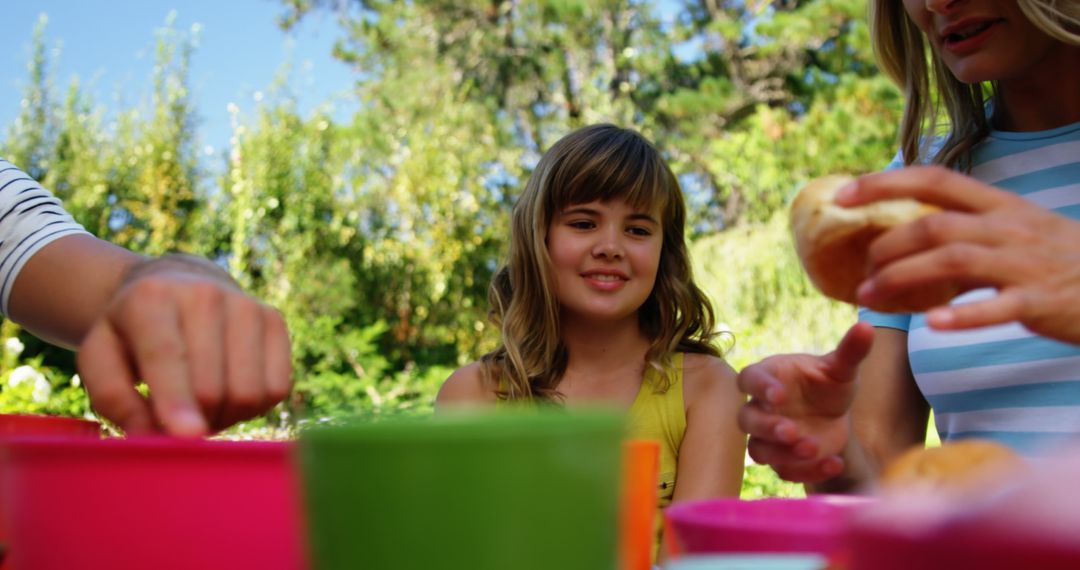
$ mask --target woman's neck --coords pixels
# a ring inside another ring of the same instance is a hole
[[[1048,130],[1080,121],[1080,46],[1064,45],[1055,51],[1022,77],[998,82],[993,121],[995,129],[1007,131],[1024,132]]]

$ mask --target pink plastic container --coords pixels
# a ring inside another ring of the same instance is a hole
[[[1080,567],[1080,500],[1075,491],[1075,483],[1080,475],[1080,458],[1041,466],[1040,470],[988,494],[976,496],[954,496],[931,490],[882,497],[878,503],[852,517],[850,529],[851,570],[952,570],[960,568],[977,568],[981,570],[1007,570],[1025,568],[1073,570]]]
[[[1080,548],[1056,542],[1033,540],[1004,533],[969,527],[955,527],[945,526],[916,533],[907,533],[874,526],[853,526],[850,538],[850,570],[954,570],[964,568],[977,568],[981,570],[1013,570],[1025,568],[1044,570],[1072,570],[1080,568]]]
[[[844,550],[846,522],[852,510],[866,504],[867,499],[844,497],[815,496],[807,499],[784,499],[780,498],[753,500],[723,499],[682,503],[669,507],[665,515],[675,536],[680,552],[687,554],[749,553],[798,553],[817,554],[827,558],[839,558]]]
[[[97,439],[101,437],[101,427],[98,423],[77,418],[14,414],[0,414],[0,439],[25,436],[58,436]],[[10,534],[7,527],[5,500],[0,495],[0,548],[6,551]],[[5,563],[6,556],[0,551],[0,570],[7,570],[10,566]],[[5,462],[0,459],[0,483],[4,478]]]
[[[10,570],[43,570],[84,568],[181,570],[208,568],[302,569],[304,565],[300,511],[291,444],[279,442],[235,442],[178,440],[165,438],[85,440],[50,438],[14,438],[0,443],[0,461],[7,463],[4,490],[11,538],[7,561]]]
[[[101,438],[101,427],[98,423],[77,418],[34,415],[8,414],[0,414],[0,438],[6,438],[14,436],[61,436]]]

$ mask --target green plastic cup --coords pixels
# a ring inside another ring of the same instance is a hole
[[[611,570],[616,566],[617,517],[622,428],[622,418],[614,413],[503,412],[315,428],[301,434],[300,458],[305,490],[312,563],[316,570],[368,568],[388,569],[549,570]]]

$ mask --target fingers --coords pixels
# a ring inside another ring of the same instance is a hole
[[[919,166],[872,174],[861,177],[852,184],[838,192],[836,202],[846,208],[884,199],[910,198],[951,210],[967,212],[983,212],[1015,201],[1019,198],[978,181],[970,177],[939,166]]]
[[[869,353],[874,337],[873,327],[865,322],[857,322],[846,332],[834,351],[822,357],[822,361],[825,367],[827,376],[836,382],[845,383],[851,382],[855,379],[858,366]]]
[[[998,246],[1008,243],[1008,237],[1002,230],[1000,223],[989,217],[951,212],[945,212],[922,217],[915,221],[894,228],[884,233],[870,244],[868,258],[871,269],[876,269],[900,258],[947,244],[958,242],[964,242],[988,246]]]
[[[838,456],[832,455],[821,458],[815,458],[816,450],[812,452],[806,451],[794,452],[792,447],[778,444],[760,439],[751,438],[748,443],[748,454],[757,463],[770,465],[782,479],[800,483],[819,483],[835,477],[844,471],[844,461]],[[813,445],[811,441],[807,445]]]
[[[92,406],[96,413],[114,423],[126,433],[136,435],[148,434],[157,431],[154,416],[149,404],[134,388],[135,378],[124,343],[107,322],[101,322],[90,331],[84,340],[77,355],[77,364],[81,378],[90,398]]]
[[[770,369],[770,365],[775,361],[776,357],[746,367],[737,375],[737,385],[740,391],[750,396],[753,400],[757,400],[770,405],[781,405],[787,401],[787,392],[783,385]]]
[[[931,284],[951,282],[956,284],[961,291],[983,286],[1005,287],[1020,283],[1038,273],[1032,270],[1030,262],[1032,253],[1019,248],[995,248],[964,242],[947,245],[900,259],[891,263],[872,274],[857,290],[857,299],[860,304],[873,308],[886,300]]]
[[[243,295],[230,295],[225,302],[224,322],[218,325],[224,327],[226,362],[226,398],[222,405],[221,428],[253,417],[264,411],[267,403],[267,388],[264,382],[266,361],[264,357],[263,346],[265,335],[262,306]]]
[[[737,415],[737,421],[740,429],[753,437],[786,445],[795,445],[801,437],[795,422],[781,415],[771,412],[759,402],[752,400],[741,407]]]
[[[133,281],[120,292],[80,347],[79,366],[95,409],[130,434],[152,431],[159,426],[171,435],[197,437],[256,416],[286,396],[291,387],[291,361],[289,336],[281,315],[228,284],[199,276],[158,274]],[[150,388],[150,402],[136,392],[133,385],[141,378]]]
[[[996,325],[1021,320],[1025,315],[1026,300],[1022,292],[1011,290],[1001,291],[997,296],[987,300],[937,308],[927,312],[927,323],[933,328],[943,330],[956,330]]]
[[[192,389],[190,370],[188,360],[190,348],[182,332],[179,309],[175,303],[168,282],[147,279],[128,285],[130,291],[109,315],[109,319],[127,346],[139,375],[149,387],[151,404],[158,421],[171,434],[184,437],[198,437],[207,434],[208,427]]]
[[[222,412],[221,407],[226,398],[226,380],[225,357],[223,350],[224,332],[220,324],[221,316],[224,312],[225,294],[220,288],[208,283],[192,284],[188,306],[182,317],[182,326],[187,345],[188,363],[192,389],[204,417],[211,427],[218,429]]]
[[[286,325],[282,315],[274,309],[264,306],[263,326],[265,335],[263,348],[265,361],[265,378],[269,401],[275,403],[284,399],[292,389],[291,364],[291,345]]]

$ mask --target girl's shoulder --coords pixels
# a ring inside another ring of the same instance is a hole
[[[436,397],[435,401],[437,407],[459,407],[471,404],[494,404],[498,400],[495,387],[490,386],[483,373],[483,363],[476,361],[456,370],[445,380]]]
[[[721,357],[702,353],[684,353],[682,363],[684,382],[700,382],[726,378],[734,379],[737,375],[733,368]]]
[[[683,357],[683,386],[684,396],[688,408],[693,407],[693,402],[702,400],[727,401],[741,398],[736,382],[737,374],[733,368],[723,359],[713,355],[694,353],[685,353]]]

